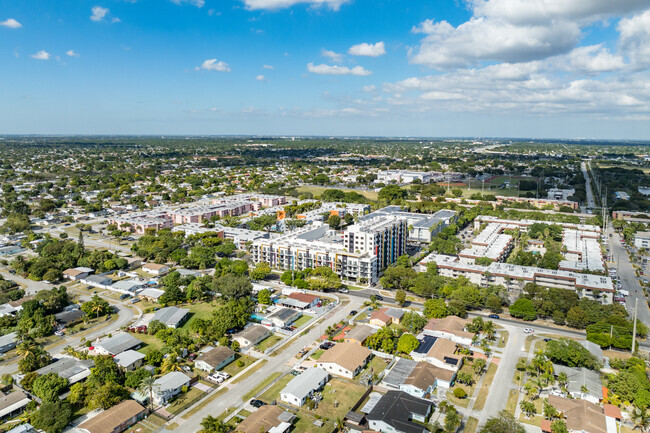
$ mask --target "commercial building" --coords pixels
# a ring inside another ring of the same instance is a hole
[[[379,216],[359,222],[351,226],[341,234],[324,225],[315,225],[272,239],[254,241],[252,247],[253,258],[256,263],[267,262],[272,267],[287,270],[300,270],[325,266],[330,268],[343,279],[371,283],[378,282],[381,271],[405,253],[408,234],[406,220],[395,217]]]
[[[317,391],[323,388],[329,379],[329,375],[324,369],[316,367],[312,367],[292,379],[280,393],[281,401],[300,407],[306,402],[307,398],[311,397]]]
[[[565,259],[559,263],[559,269],[563,270],[581,272],[585,270],[599,272],[605,272],[605,267],[601,247],[598,241],[601,233],[594,231],[585,231],[581,230],[565,229],[563,232],[563,239],[562,243],[565,251],[564,253]]]
[[[387,184],[391,183],[404,184],[409,184],[418,181],[421,183],[428,183],[435,179],[436,173],[401,170],[382,170],[377,173],[377,179],[373,182]]]
[[[575,193],[575,189],[568,189],[552,188],[547,190],[548,199],[554,200],[558,200],[567,201],[569,197]]]
[[[634,246],[639,249],[643,248],[648,249],[650,250],[650,231],[647,231],[643,232],[639,232],[635,233],[634,240]]]
[[[456,222],[458,218],[458,214],[456,211],[445,209],[440,210],[433,214],[426,214],[402,211],[401,206],[391,205],[385,207],[365,216],[360,218],[361,221],[379,216],[391,216],[406,219],[409,233],[408,240],[413,242],[428,243],[443,229]]]
[[[611,278],[599,275],[586,274],[569,271],[556,270],[494,262],[487,266],[464,263],[454,256],[431,254],[419,262],[418,270],[424,272],[428,263],[435,262],[440,275],[455,278],[466,276],[472,283],[482,285],[502,285],[511,290],[520,289],[527,283],[534,283],[543,286],[575,290],[581,298],[586,296],[592,299],[598,299],[605,304],[613,302],[614,288]]]

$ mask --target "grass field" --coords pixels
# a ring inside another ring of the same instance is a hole
[[[366,387],[335,378],[327,384],[322,392],[323,399],[314,413],[322,417],[334,421],[338,418],[343,419],[347,413],[361,398],[366,391]]]
[[[200,303],[185,305],[181,308],[188,308],[192,315],[189,320],[186,321],[180,329],[187,330],[191,333],[191,324],[198,319],[205,319],[210,318],[215,308],[211,303],[201,302]]]
[[[315,426],[313,423],[315,419],[311,415],[307,414],[301,412],[297,420],[294,424],[293,432],[308,433],[331,433],[332,429],[332,425],[325,424],[324,426],[320,427]]]
[[[181,412],[189,407],[193,403],[198,399],[207,394],[197,388],[191,387],[187,393],[181,394],[176,398],[173,401],[166,409],[170,413],[177,415]]]
[[[302,315],[299,319],[295,321],[292,325],[296,327],[297,328],[299,328],[311,320],[314,317],[307,315]]]
[[[222,371],[226,372],[232,376],[234,376],[249,366],[256,361],[256,358],[251,357],[247,355],[236,354],[235,360],[222,369]],[[243,361],[245,365],[241,366],[237,366],[238,361]]]
[[[246,394],[243,397],[243,401],[247,401],[255,396],[276,379],[283,374],[279,372],[275,372],[269,376]]]
[[[286,375],[281,379],[266,390],[259,398],[265,402],[271,404],[275,400],[280,400],[280,393],[284,387],[296,376],[290,375]]]
[[[470,417],[466,423],[464,429],[463,428],[463,433],[475,433],[478,426],[478,419],[473,417]]]
[[[497,345],[497,348],[504,348],[507,343],[509,336],[509,335],[508,331],[504,330],[500,330],[499,332],[500,338]]]
[[[519,394],[517,390],[511,390],[510,389],[508,398],[505,409],[507,411],[514,415],[516,409],[518,397],[518,393]]]
[[[325,352],[326,351],[322,349],[318,349],[313,353],[312,354],[310,357],[312,360],[317,361]]]
[[[276,344],[282,340],[282,337],[279,336],[274,334],[271,334],[271,335],[262,341],[257,345],[254,348],[260,352],[264,352],[269,348]]]
[[[325,190],[330,189],[339,189],[344,192],[356,192],[364,196],[368,199],[374,201],[378,200],[378,192],[372,191],[366,191],[356,190],[341,188],[328,187],[310,186],[301,186],[295,189],[299,192],[308,192],[313,194],[314,198],[316,198],[322,194]]]
[[[474,405],[474,410],[482,410],[487,399],[489,393],[489,389],[491,385],[495,375],[498,367],[494,364],[490,364],[483,380],[483,382]]]
[[[145,334],[140,334],[132,333],[131,335],[137,338],[143,342],[144,346],[137,350],[142,353],[146,354],[150,351],[155,349],[160,350],[164,347],[164,343],[153,335]]]

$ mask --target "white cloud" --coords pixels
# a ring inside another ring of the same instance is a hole
[[[73,50],[68,50],[66,53],[67,56],[74,57],[79,57],[80,55]]]
[[[329,65],[325,64],[315,65],[310,62],[307,66],[307,70],[312,73],[316,74],[329,75],[347,75],[366,76],[371,74],[372,72],[367,70],[360,66],[356,66],[351,68],[345,66]]]
[[[199,8],[203,7],[205,5],[205,1],[203,0],[169,0],[173,3],[177,5],[181,5],[184,3],[186,3],[196,7]]]
[[[365,92],[373,92],[377,89],[375,85],[366,85],[368,86],[363,86],[362,90]]]
[[[330,50],[323,49],[321,50],[321,54],[325,57],[329,58],[332,62],[338,63],[342,62],[343,58],[343,55]]]
[[[208,59],[203,62],[201,66],[195,69],[202,69],[211,71],[230,72],[230,68],[228,64],[222,61],[217,61],[217,59]]]
[[[109,13],[109,9],[99,6],[95,6],[91,8],[92,14],[90,17],[91,20],[97,22],[104,20],[104,19],[107,15]]]
[[[0,22],[0,26],[1,26],[13,29],[17,29],[22,27],[22,24],[16,20],[12,18],[8,18],[7,20]]]
[[[265,64],[264,66],[263,64],[263,68],[266,69],[273,70],[274,68],[273,66]]]
[[[326,7],[332,10],[338,10],[340,6],[348,2],[350,0],[243,0],[244,3],[247,9],[252,10],[264,9],[267,10],[274,10],[291,7],[297,4],[306,4],[315,7]]]
[[[620,34],[619,48],[627,55],[633,65],[637,68],[641,68],[650,66],[650,9],[641,14],[620,20],[618,26],[618,30]]]
[[[621,56],[611,54],[610,51],[602,47],[602,44],[588,46],[578,47],[560,59],[560,62],[565,62],[565,65],[559,65],[559,68],[578,73],[589,74],[619,70],[623,68],[625,64]]]
[[[41,50],[36,53],[30,56],[31,57],[38,60],[48,60],[52,57],[51,56],[48,52],[44,50]]]
[[[363,43],[355,45],[349,48],[348,53],[352,55],[360,56],[364,56],[377,57],[386,54],[385,46],[383,40],[374,44]]]
[[[257,81],[265,81],[266,79],[264,75],[260,74],[261,75],[257,75],[256,78]]]

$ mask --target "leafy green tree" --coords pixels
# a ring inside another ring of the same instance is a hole
[[[151,376],[151,373],[147,370],[143,368],[139,368],[133,371],[129,371],[125,373],[126,378],[124,385],[130,388],[137,389],[144,378]]]
[[[397,345],[397,352],[402,353],[408,354],[417,348],[419,344],[419,342],[415,336],[409,333],[404,333],[399,337]]]
[[[565,421],[561,419],[557,419],[551,423],[551,432],[554,433],[569,433]]]
[[[113,309],[108,302],[97,295],[94,295],[90,301],[84,302],[81,306],[81,310],[89,317],[93,317],[97,318],[107,314]]]
[[[401,306],[402,305],[406,302],[406,292],[403,290],[397,290],[395,294],[395,302]]]
[[[426,318],[443,318],[448,315],[448,311],[446,303],[443,299],[429,299],[424,302],[424,308],[423,313]]]
[[[404,326],[407,331],[414,334],[418,334],[424,327],[427,323],[427,319],[414,311],[410,311],[405,313],[400,322],[402,326]]]
[[[31,424],[35,427],[43,430],[47,433],[58,433],[62,432],[73,418],[73,410],[69,403],[65,401],[58,400],[50,402],[44,402],[36,412],[30,418]]]
[[[327,224],[333,229],[337,229],[340,227],[341,223],[341,217],[337,215],[331,214],[327,220]]]
[[[271,292],[267,289],[262,289],[258,294],[258,301],[260,304],[269,305],[271,304],[271,299],[270,294]]]
[[[389,203],[393,202],[395,200],[399,200],[407,198],[407,191],[403,189],[396,185],[387,185],[380,190],[378,196],[379,200],[385,201]]]
[[[253,287],[250,281],[245,277],[232,274],[228,274],[214,279],[213,284],[213,291],[220,293],[226,299],[237,299],[250,296]]]
[[[52,402],[58,399],[60,393],[67,387],[69,383],[67,379],[60,377],[55,373],[51,372],[40,376],[35,379],[32,385],[32,392],[44,401]]]
[[[102,408],[103,409],[107,409],[130,397],[129,391],[124,387],[118,384],[112,382],[108,382],[93,390],[94,391],[88,397],[87,406],[92,409]]]
[[[409,288],[410,284],[417,274],[413,268],[400,266],[391,266],[384,271],[384,275],[380,278],[380,282],[383,287],[390,289],[405,290]]]
[[[572,367],[585,367],[591,369],[598,369],[600,366],[600,361],[593,356],[586,348],[576,341],[565,338],[555,340],[550,340],[547,344],[544,354],[554,363],[565,365]]]
[[[530,299],[521,297],[515,301],[509,308],[510,315],[517,318],[521,318],[525,320],[530,321],[537,319],[537,313],[534,306],[532,301]]]
[[[262,280],[268,276],[271,272],[271,268],[267,262],[259,262],[254,269],[250,271],[250,275],[251,279],[257,281]]]
[[[578,306],[571,308],[568,312],[566,316],[566,323],[570,326],[574,328],[582,329],[586,328],[589,323],[588,318],[586,313],[583,309]]]

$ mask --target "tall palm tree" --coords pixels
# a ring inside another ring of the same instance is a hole
[[[483,331],[487,339],[490,340],[494,339],[496,330],[495,329],[494,323],[491,321],[486,321],[483,327]]]
[[[155,377],[151,376],[143,378],[138,388],[139,391],[146,395],[149,394],[149,402],[150,410],[153,411],[153,393],[157,386],[155,383]]]
[[[226,433],[230,430],[229,426],[222,421],[215,417],[211,416],[207,416],[201,421],[202,433]]]
[[[30,340],[26,340],[17,347],[17,353],[19,357],[24,358],[30,355],[36,356],[37,351],[40,347],[34,340],[28,339]]]
[[[335,424],[336,428],[338,432],[344,432],[345,430],[345,423],[339,418],[337,418]]]
[[[636,406],[632,412],[631,411],[632,419],[634,425],[634,429],[638,429],[644,433],[650,431],[650,411],[647,409],[641,409]]]
[[[165,358],[161,366],[161,372],[166,373],[176,371],[181,371],[181,364],[178,359],[178,354],[174,352],[170,354],[167,358]]]

